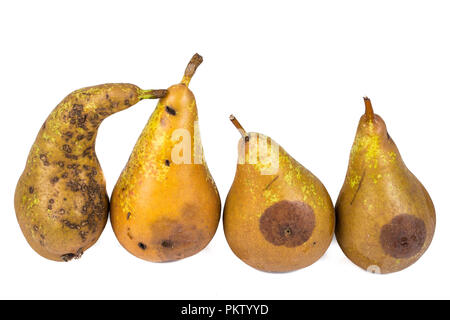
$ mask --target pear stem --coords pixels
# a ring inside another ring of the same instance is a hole
[[[186,68],[183,78],[181,82],[187,86],[189,86],[190,81],[199,65],[203,62],[203,58],[197,52],[191,59]]]
[[[141,99],[157,99],[162,98],[166,96],[168,91],[164,89],[159,89],[155,90],[151,89],[149,90],[141,90],[139,97]]]
[[[368,97],[364,97],[365,108],[365,112],[366,118],[368,121],[372,122],[374,117],[374,114],[371,102],[369,98]]]
[[[233,124],[238,130],[239,131],[246,142],[250,139],[249,138],[248,134],[239,122],[235,117],[234,115],[230,115],[229,118],[230,120]]]

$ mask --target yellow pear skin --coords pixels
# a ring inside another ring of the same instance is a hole
[[[95,152],[95,141],[99,125],[109,115],[128,108],[142,99],[163,97],[167,90],[142,90],[133,84],[105,84],[77,90],[68,95],[52,112],[42,126],[28,156],[25,168],[17,184],[14,201],[16,214],[21,230],[31,247],[42,256],[48,259],[58,261],[68,261],[74,258],[78,258],[97,241],[107,221],[109,203],[103,174]]]
[[[337,223],[336,228],[336,238],[345,255],[358,266],[372,273],[389,273],[399,271],[409,266],[419,259],[431,243],[435,228],[436,220],[435,211],[431,198],[420,182],[406,167],[394,142],[387,132],[386,126],[381,117],[373,113],[372,105],[368,98],[364,98],[366,107],[366,111],[360,120],[355,139],[351,151],[347,174],[336,204]]]
[[[189,64],[181,83],[170,87],[167,96],[160,100],[136,144],[131,156],[114,189],[111,201],[111,223],[116,236],[124,248],[134,255],[142,259],[154,262],[174,261],[191,256],[203,249],[214,236],[219,222],[221,205],[218,192],[204,159],[197,126],[198,116],[196,102],[193,94],[188,87],[189,81],[202,60],[201,56],[195,55]]]
[[[239,142],[239,158],[234,180],[226,200],[224,212],[224,232],[230,248],[243,261],[256,269],[269,272],[285,272],[300,269],[311,265],[323,255],[329,246],[333,236],[335,220],[333,204],[327,191],[320,181],[310,172],[289,155],[286,151],[270,138],[258,133],[246,133],[235,117],[229,117],[243,135]]]

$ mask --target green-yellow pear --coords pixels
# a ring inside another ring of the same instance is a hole
[[[41,128],[29,154],[26,166],[18,182],[15,193],[15,209],[18,221],[25,238],[33,249],[45,258],[58,261],[68,261],[74,258],[78,258],[91,246],[96,242],[102,232],[107,221],[109,203],[103,174],[95,152],[95,144],[98,128],[105,118],[115,113],[128,108],[143,99],[164,97],[166,90],[143,90],[133,84],[105,84],[77,90],[68,95],[51,113]]]
[[[177,260],[193,255],[201,250],[209,243],[216,231],[220,217],[221,204],[218,192],[204,159],[198,128],[198,114],[195,98],[188,86],[192,76],[202,61],[202,57],[196,53],[188,65],[181,83],[171,86],[166,97],[160,100],[137,142],[128,162],[115,186],[111,201],[111,222],[115,234],[122,246],[135,256],[149,261],[160,262]]]
[[[340,246],[347,257],[357,265],[370,272],[377,273],[389,273],[401,270],[409,266],[419,259],[429,246],[433,237],[436,220],[434,207],[429,195],[421,183],[406,167],[394,142],[387,132],[386,126],[381,117],[373,113],[372,105],[368,98],[364,98],[366,110],[360,121],[352,148],[346,177],[336,204],[337,223],[336,228],[336,237]]]

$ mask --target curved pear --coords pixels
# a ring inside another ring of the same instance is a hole
[[[326,251],[333,237],[335,220],[333,204],[327,191],[321,182],[310,172],[289,155],[283,148],[270,138],[258,133],[247,133],[233,115],[229,117],[241,133],[242,137],[239,142],[239,158],[234,180],[226,200],[224,212],[224,228],[226,239],[233,252],[247,264],[259,270],[271,272],[282,272],[291,271],[306,267],[318,260]]]
[[[137,257],[150,261],[157,262],[177,260],[193,255],[201,250],[210,242],[216,231],[220,217],[221,204],[218,192],[204,159],[197,123],[198,116],[195,98],[188,85],[196,69],[203,59],[197,53],[189,63],[181,83],[169,87],[167,96],[160,100],[136,144],[129,160],[114,188],[111,203],[111,223],[116,236],[124,248]]]
[[[18,182],[15,193],[15,209],[18,221],[25,238],[33,249],[45,258],[57,261],[67,261],[81,256],[83,252],[96,242],[103,230],[107,220],[109,203],[103,174],[95,152],[95,140],[100,123],[110,115],[130,107],[142,99],[163,97],[167,90],[142,90],[133,84],[105,84],[77,90],[68,95],[51,113],[41,128],[29,154],[25,169]]]
[[[337,241],[347,257],[358,266],[370,272],[377,273],[387,273],[399,271],[409,266],[419,259],[431,243],[435,228],[436,220],[435,211],[431,198],[420,182],[406,167],[394,142],[387,132],[386,126],[381,117],[373,113],[372,105],[368,98],[364,98],[366,111],[360,120],[355,139],[351,151],[347,174],[336,204],[337,223],[336,230]]]

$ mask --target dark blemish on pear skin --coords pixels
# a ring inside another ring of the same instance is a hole
[[[170,166],[170,161],[169,160],[165,160],[165,164],[166,166]]]
[[[264,190],[267,190],[279,177],[280,176],[276,176],[273,180],[272,179],[270,183],[269,181],[269,183],[265,188]]]
[[[75,259],[79,259],[83,254],[83,248],[79,248],[76,253],[68,253],[61,256],[61,259],[65,262],[67,262],[75,258]]]
[[[28,190],[31,195],[34,191],[34,187],[32,186],[30,186]]]
[[[424,221],[421,219],[409,214],[401,214],[393,218],[390,223],[386,224],[381,228],[380,241],[382,247],[385,253],[397,259],[414,257],[413,256],[420,252],[425,242],[426,236],[426,229]]]
[[[62,150],[67,153],[71,153],[72,151],[72,150],[69,145],[66,144],[62,146]]]
[[[40,159],[42,162],[44,166],[49,166],[50,164],[46,155],[44,154],[40,154]]]
[[[55,178],[54,176],[51,180],[51,183],[54,184],[58,182],[59,180],[59,178],[55,176]]]
[[[166,112],[167,112],[172,115],[175,116],[176,114],[176,110],[175,110],[169,106],[166,106],[165,108]]]
[[[67,262],[71,260],[75,257],[75,254],[71,253],[67,253],[69,254],[65,254],[61,256],[61,259],[65,262]]]
[[[147,247],[144,243],[140,242],[138,244],[139,248],[143,249],[141,250],[146,250]]]
[[[170,240],[164,240],[161,242],[161,246],[163,246],[165,248],[173,248],[174,245],[172,241]]]
[[[197,228],[196,224],[183,223],[167,218],[162,218],[151,225],[152,236],[151,243],[157,248],[159,253],[164,261],[171,261],[179,259],[182,257],[189,256],[199,251],[204,246],[205,236],[201,230]],[[191,221],[198,213],[198,208],[194,205],[186,205],[182,210],[182,216],[185,221]]]
[[[365,172],[366,174],[365,168],[364,170],[359,183],[356,191],[350,203],[350,205],[352,205],[357,195],[360,190],[362,184],[365,177]]]
[[[127,215],[126,219],[129,220],[130,216],[131,216],[131,212],[128,212]]]
[[[259,221],[260,230],[266,240],[271,243],[277,246],[284,246],[290,248],[299,246],[306,242],[310,238],[315,227],[315,215],[313,209],[306,203],[299,201],[291,201],[283,200],[274,204],[265,210]]]

